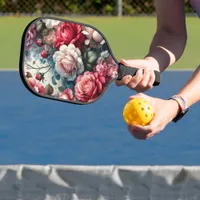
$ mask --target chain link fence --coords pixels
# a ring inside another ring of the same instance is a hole
[[[155,13],[154,0],[0,0],[0,14],[3,15],[44,15],[48,14],[55,15],[109,15],[113,16],[122,15],[126,16],[128,15],[149,14],[151,15]],[[188,0],[185,0],[185,8],[187,13],[192,13],[194,12],[189,4]]]

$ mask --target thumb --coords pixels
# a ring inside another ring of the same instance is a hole
[[[147,134],[148,137],[150,137],[154,135],[156,133],[160,126],[161,120],[156,116],[154,116],[153,120],[147,125],[143,126],[139,125],[135,125],[133,128],[135,132],[136,131],[141,132],[141,131],[146,134]]]

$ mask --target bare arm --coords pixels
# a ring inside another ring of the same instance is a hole
[[[184,51],[186,44],[187,37],[185,19],[184,0],[155,0],[157,20],[157,30],[152,41],[149,52],[145,59],[152,59],[155,63],[159,65],[159,68],[162,73],[165,69],[169,66],[176,62],[180,58]]]
[[[151,102],[154,107],[155,111],[155,115],[153,119],[148,126],[142,126],[134,125],[136,126],[128,125],[128,129],[133,136],[138,139],[147,139],[153,136],[163,130],[177,115],[180,111],[180,109],[179,105],[176,101],[169,99],[171,100],[166,100],[158,98],[154,98],[141,93],[139,93],[135,95],[130,97],[130,99],[132,99],[138,97],[146,98],[147,100]],[[188,106],[189,107],[196,103],[200,100],[200,65],[199,65],[185,85],[177,94],[179,97],[179,95],[184,98]]]
[[[189,107],[194,104],[198,102],[199,100],[200,102],[200,65],[199,65],[190,78],[185,85],[180,91],[177,95],[179,95],[183,97],[186,101],[188,106]]]

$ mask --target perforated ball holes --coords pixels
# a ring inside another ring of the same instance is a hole
[[[124,108],[123,115],[124,119],[127,124],[138,125],[142,125],[142,126],[146,125],[151,121],[154,116],[154,110],[151,104],[146,99],[140,98],[136,98],[132,100],[131,100],[126,104]]]

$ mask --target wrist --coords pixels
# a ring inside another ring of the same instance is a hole
[[[150,52],[146,56],[147,58],[150,57],[157,61],[159,68],[159,72],[163,72],[167,68],[176,62],[176,59],[174,54],[165,47],[159,45],[158,47],[158,45],[156,46],[151,48]]]
[[[146,60],[150,62],[150,64],[151,68],[159,72],[160,72],[160,69],[158,61],[154,58],[150,56],[148,56],[144,58]]]
[[[172,99],[168,99],[168,103],[169,102],[171,106],[170,106],[172,110],[170,111],[172,111],[172,115],[171,116],[170,121],[174,121],[173,120],[178,114],[181,110],[179,105],[178,102]]]
[[[172,100],[174,103],[173,105],[175,106],[176,103],[176,107],[173,108],[175,108],[174,112],[173,112],[175,115],[173,119],[171,120],[174,122],[176,122],[182,118],[188,111],[189,110],[187,104],[186,100],[181,96],[179,95],[175,95],[171,97],[168,99],[172,104]],[[177,108],[178,105],[178,110]]]

